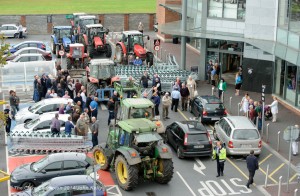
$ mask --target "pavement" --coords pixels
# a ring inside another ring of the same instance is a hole
[[[264,124],[264,131],[262,134],[264,142],[262,152],[259,158],[260,169],[256,173],[254,178],[255,184],[251,189],[247,189],[245,185],[248,178],[248,173],[244,157],[229,157],[225,165],[225,176],[221,178],[216,178],[216,163],[212,161],[209,157],[196,159],[178,159],[174,150],[173,151],[174,173],[172,181],[166,185],[161,185],[154,182],[141,181],[137,188],[130,192],[126,192],[118,188],[115,177],[113,173],[100,174],[100,179],[102,175],[106,178],[110,178],[113,180],[105,183],[110,189],[109,195],[204,195],[265,195],[276,195],[278,191],[279,176],[282,176],[282,185],[281,189],[282,195],[293,195],[295,188],[300,189],[300,185],[296,183],[297,181],[297,173],[296,166],[300,161],[300,155],[296,156],[292,156],[290,176],[287,180],[288,166],[289,144],[283,140],[282,135],[283,130],[288,126],[298,124],[300,119],[298,114],[279,104],[279,109],[278,122],[274,123],[267,121]],[[226,92],[224,96],[224,104],[231,115],[238,115],[238,104],[241,100],[242,96],[235,96],[234,86],[229,84]],[[101,127],[99,135],[99,143],[106,141],[108,128],[107,123],[108,113],[105,107],[100,107],[99,116]],[[1,156],[0,163],[0,168],[8,172],[21,163],[15,160],[20,159],[24,161],[24,157],[9,157]],[[162,53],[162,61],[165,53],[170,53],[176,56],[177,62],[180,62],[180,44],[162,43],[162,48],[167,51]],[[185,120],[193,117],[192,113],[179,111],[170,113],[171,120],[164,121],[166,126],[175,121]],[[198,64],[199,60],[199,54],[187,48],[187,69]],[[200,95],[212,94],[211,86],[202,81],[198,83],[198,91]],[[9,195],[9,191],[16,191],[12,189],[8,189],[7,182],[0,183],[1,196]],[[17,92],[21,98],[21,103],[26,103],[32,99],[30,93]],[[31,36],[27,39],[42,40],[49,42],[49,35],[43,35],[39,36]],[[260,100],[260,93],[248,92],[251,98],[255,100]],[[1,155],[6,155],[6,146],[0,145],[0,151]],[[266,104],[270,104],[273,101],[271,95],[266,95]],[[279,152],[276,151],[277,147],[278,131],[281,131],[279,138],[280,143]],[[211,134],[213,124],[204,124]],[[267,188],[264,188],[267,170],[267,166],[269,169],[267,183]],[[285,185],[288,179],[291,183],[288,192]],[[269,129],[268,140],[267,142],[266,126],[269,122]],[[151,38],[155,37],[154,32],[149,32]],[[9,39],[13,43],[20,40]],[[241,88],[241,95],[246,92]],[[4,97],[7,98],[7,92]],[[34,157],[36,155],[29,155]]]

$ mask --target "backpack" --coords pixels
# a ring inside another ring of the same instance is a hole
[[[237,77],[236,83],[237,82],[238,83],[242,83],[242,79],[240,75]]]

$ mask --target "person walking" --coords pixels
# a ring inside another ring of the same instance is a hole
[[[109,114],[108,121],[108,126],[110,125],[111,119],[112,121],[115,117],[115,104],[113,98],[111,97],[108,102],[107,105],[108,110]]]
[[[215,177],[223,176],[224,174],[224,166],[226,159],[226,148],[222,146],[220,141],[218,141],[216,146],[213,149],[213,155],[212,159],[217,161],[217,176]]]
[[[162,99],[163,111],[163,118],[164,120],[169,119],[170,119],[168,116],[169,112],[169,108],[172,103],[171,97],[170,97],[168,92],[166,92]]]
[[[52,138],[56,133],[58,137],[60,134],[60,125],[61,127],[60,123],[59,119],[58,121],[59,115],[60,114],[56,113],[54,118],[52,119],[51,124],[51,128]]]
[[[180,90],[181,99],[182,107],[182,111],[187,111],[188,99],[190,95],[189,89],[188,89],[184,83],[183,82],[182,87]]]
[[[250,156],[249,154],[246,159],[247,166],[249,173],[249,177],[248,181],[246,185],[248,189],[250,188],[250,184],[253,184],[254,181],[253,180],[255,173],[255,171],[259,169],[259,166],[258,161],[256,157],[255,155],[254,157],[254,152],[252,149],[250,152]]]
[[[72,117],[70,116],[69,115],[68,120],[65,124],[65,134],[69,136],[72,134],[72,130],[74,127],[74,125],[72,121]]]
[[[227,88],[227,84],[223,78],[222,77],[218,85],[218,95],[219,99],[223,100],[221,101],[224,102],[224,94]]]
[[[93,147],[98,145],[98,135],[99,125],[99,121],[94,117],[92,117],[92,129],[91,127],[92,135],[92,139]]]
[[[249,109],[249,101],[250,97],[247,92],[244,97],[242,99],[240,104],[241,106],[240,111],[244,113],[244,116],[247,116],[247,113]]]
[[[10,107],[11,106],[7,105],[5,111],[4,109],[5,122],[6,122],[5,127],[6,133],[8,137],[10,135],[11,121],[12,117],[10,109]]]
[[[292,152],[293,156],[296,156],[298,153],[298,146],[300,139],[300,134],[297,139],[293,141],[292,142]],[[297,130],[299,131],[299,125],[295,125],[293,129],[294,131]]]
[[[271,105],[268,106],[271,108],[271,112],[273,117],[272,122],[276,122],[277,121],[278,107],[278,101],[276,97],[274,95],[273,97],[273,101]]]
[[[159,115],[159,112],[160,98],[156,92],[155,92],[152,97],[153,101],[155,105],[155,116],[158,117],[159,117],[160,113]]]
[[[139,30],[142,34],[143,33],[144,27],[143,23],[141,22],[139,22],[138,28],[138,32]]]
[[[173,112],[173,107],[175,107],[175,112],[177,112],[178,104],[181,97],[180,92],[179,92],[177,87],[175,87],[171,94],[172,102],[171,109]]]
[[[98,111],[98,99],[96,96],[92,102],[91,101],[89,108],[90,106],[91,115],[92,117],[96,117],[97,119]]]

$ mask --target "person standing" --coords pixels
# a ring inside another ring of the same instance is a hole
[[[5,123],[6,121],[5,127],[7,136],[11,135],[10,134],[11,122],[12,117],[10,109],[10,107],[11,106],[7,105],[5,111],[4,109]]]
[[[15,99],[16,112],[20,111],[19,110],[20,98],[16,95],[16,91],[15,90],[13,95]]]
[[[273,118],[272,122],[276,122],[277,121],[278,107],[278,101],[276,97],[274,95],[273,97],[273,101],[271,105],[268,106],[271,108],[271,111]]]
[[[89,113],[89,117],[91,117],[91,111],[89,105],[90,107],[90,104],[93,100],[93,95],[91,94],[90,93],[86,100],[86,107],[87,107],[89,111],[88,115]]]
[[[81,89],[82,84],[79,82],[79,79],[76,79],[75,86],[75,87],[76,96]]]
[[[177,86],[172,92],[171,94],[172,102],[171,109],[173,112],[173,107],[175,107],[175,112],[177,112],[178,104],[181,96],[179,91],[178,90]]]
[[[134,82],[132,76],[129,76],[128,81],[126,83],[126,88],[133,88],[134,86]],[[134,93],[130,90],[128,90],[127,93],[127,98],[131,98],[132,97],[132,93]]]
[[[86,136],[87,128],[86,124],[84,120],[84,114],[81,114],[79,118],[76,123],[76,134],[80,136]]]
[[[59,111],[58,110],[59,114],[64,114],[65,112],[64,113],[65,108],[64,104],[60,104]]]
[[[218,95],[220,100],[222,96],[222,102],[224,102],[223,98],[224,100],[224,94],[227,88],[227,84],[223,78],[222,77],[218,85]]]
[[[81,95],[82,101],[82,109],[83,111],[86,106],[87,97],[86,96],[86,91],[87,90],[83,89],[80,95]]]
[[[38,75],[35,75],[34,78],[34,87],[33,100],[36,102],[40,101],[39,100],[38,85]]]
[[[159,112],[160,98],[156,92],[155,92],[152,97],[153,101],[155,105],[155,116],[159,116]]]
[[[92,139],[93,147],[98,145],[98,137],[99,121],[94,117],[92,117],[92,131],[91,129],[92,133]]]
[[[153,87],[153,93],[156,91],[159,96],[161,93],[161,83],[159,78],[154,79],[156,80],[155,83]]]
[[[73,124],[71,116],[70,117],[69,115],[68,120],[65,124],[65,134],[70,136],[72,132],[73,127],[74,129],[74,124]]]
[[[258,121],[257,123],[257,118],[255,119],[255,124],[258,123],[258,129],[260,131],[261,131],[262,125],[262,101],[257,102],[256,100],[254,103],[256,116],[257,117],[258,117]]]
[[[143,33],[144,27],[143,23],[141,22],[139,22],[138,28],[138,32],[139,30],[142,34]]]
[[[108,121],[108,127],[110,124],[111,120],[115,118],[115,104],[113,98],[111,97],[108,102],[107,105],[109,114]]]
[[[52,119],[51,124],[51,128],[52,138],[56,133],[58,137],[60,134],[60,125],[61,127],[60,123],[59,119],[58,121],[59,115],[60,114],[56,113],[54,118]]]
[[[300,139],[300,134],[297,139],[293,141],[292,142],[292,152],[293,156],[296,156],[298,153],[298,146]],[[293,129],[295,132],[295,130],[299,130],[299,125],[295,125]]]
[[[9,94],[10,93],[9,99],[11,111],[12,117],[12,119],[14,119],[17,112],[16,99],[15,101],[14,92],[13,90],[10,90]]]
[[[212,159],[217,161],[217,176],[215,177],[223,176],[224,174],[224,166],[226,159],[226,148],[225,148],[221,145],[220,141],[218,141],[216,146],[213,149],[213,155]]]
[[[249,177],[248,181],[246,185],[248,189],[250,188],[250,184],[253,184],[254,181],[253,180],[255,173],[255,171],[259,169],[259,166],[257,158],[254,156],[254,152],[252,149],[250,152],[250,156],[249,154],[246,159],[247,166],[249,173]]]
[[[162,99],[163,111],[163,118],[164,120],[169,119],[170,119],[168,116],[169,111],[168,111],[170,106],[172,102],[168,92],[166,92]]]
[[[69,95],[69,91],[65,91],[65,93],[63,97],[61,98],[65,98],[69,99],[71,98]]]
[[[147,75],[147,71],[146,70],[140,80],[141,85],[142,83],[143,88],[148,88],[148,80],[150,80],[150,78],[148,74]]]
[[[96,96],[92,102],[91,102],[89,107],[90,107],[91,112],[91,116],[94,117],[98,118],[97,117],[98,111],[98,99]]]
[[[190,94],[189,90],[184,83],[183,85],[182,83],[182,88],[180,90],[181,99],[182,107],[182,111],[187,111],[188,97],[189,99]]]
[[[213,68],[213,64],[211,59],[207,65],[207,71],[206,69],[207,73],[208,80],[207,84],[211,84],[211,72]]]
[[[190,95],[190,99],[194,99],[195,96],[198,96],[198,92],[196,92],[197,85],[194,79],[190,76],[189,76],[187,81],[186,84],[187,87],[189,91]]]
[[[235,95],[238,96],[239,96],[239,92],[243,81],[242,82],[242,77],[240,73],[241,72],[237,72],[235,76],[235,88],[236,92]]]

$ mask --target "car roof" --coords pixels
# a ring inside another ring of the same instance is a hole
[[[52,28],[59,29],[72,29],[72,27],[70,26],[55,26]]]
[[[86,155],[85,153],[69,152],[65,152],[61,153],[56,153],[48,155],[48,157],[49,161],[54,162],[54,161],[63,160],[78,160],[82,161],[86,159]]]
[[[42,100],[44,103],[45,104],[50,104],[55,103],[59,104],[60,103],[65,103],[63,104],[70,102],[74,103],[73,102],[73,99],[63,98],[51,98]]]
[[[118,124],[121,128],[130,133],[133,132],[137,132],[141,133],[146,132],[150,132],[154,129],[157,128],[157,125],[153,122],[150,120],[143,118],[139,118],[141,119],[129,119],[121,121],[118,122]]]
[[[154,105],[152,101],[148,99],[142,98],[127,98],[122,101],[122,103],[127,107],[140,108],[145,108],[154,107]]]
[[[13,24],[4,24],[1,26],[17,26],[19,25]]]
[[[59,113],[55,111],[51,112],[50,112],[39,115],[39,117],[38,117],[42,123],[43,122],[45,121],[52,120],[54,118],[56,113]],[[68,116],[69,118],[70,114],[59,114],[59,118],[57,119],[64,121],[64,122],[68,121]]]
[[[207,129],[205,127],[201,122],[193,120],[188,120],[190,121],[178,121],[174,122],[176,123],[182,128],[184,132],[191,133],[207,133]],[[196,124],[197,126],[196,130],[195,128],[194,130]],[[202,129],[199,129],[200,128]]]
[[[47,51],[41,49],[36,47],[24,47],[26,48],[21,48],[21,49],[16,52],[18,52],[26,50],[35,50],[47,52]],[[48,52],[49,52],[49,51],[48,50]]]
[[[256,127],[254,125],[247,117],[243,116],[228,116],[223,118],[227,119],[234,128],[241,129],[256,129]]]
[[[217,97],[213,95],[214,96],[210,95],[201,95],[203,96],[198,96],[198,98],[203,100],[205,102],[203,103],[214,104],[222,104],[221,100]]]
[[[85,26],[88,28],[94,28],[99,27],[103,27],[103,25],[101,24],[90,24]]]
[[[86,175],[73,175],[69,176],[64,176],[53,178],[49,181],[50,184],[48,185],[54,188],[59,187],[70,185],[84,184],[91,185],[93,184],[93,180],[90,176]]]
[[[141,32],[136,30],[131,30],[133,31],[124,31],[123,34],[127,35],[125,36],[132,35],[143,35]]]
[[[80,13],[73,13],[73,16],[78,15],[86,15],[86,13],[82,12],[78,12]]]
[[[17,46],[28,43],[39,43],[44,44],[44,42],[42,41],[25,41],[20,43],[19,43],[15,45],[14,46],[14,47]]]

